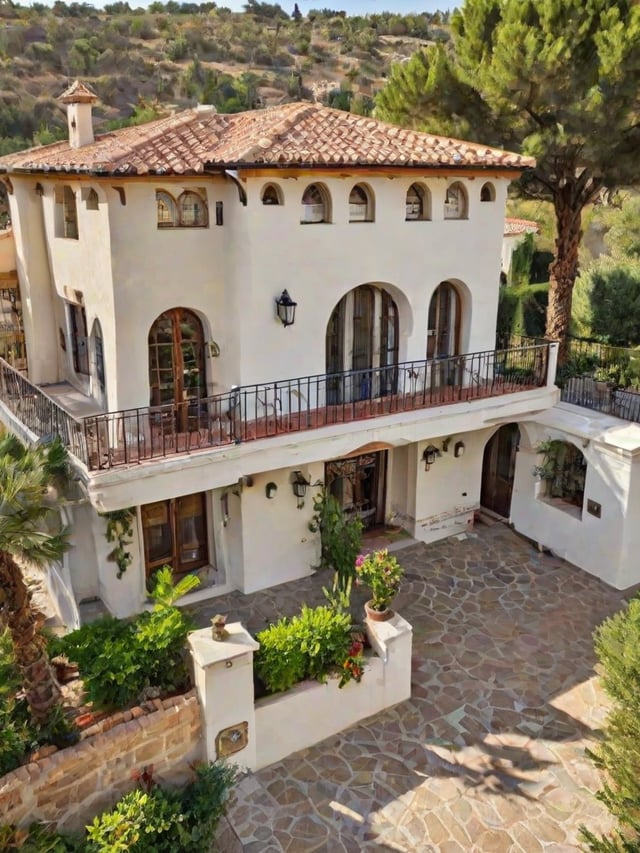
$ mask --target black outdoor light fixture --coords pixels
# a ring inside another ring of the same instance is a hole
[[[293,492],[298,500],[298,509],[301,509],[304,505],[304,500],[307,488],[311,485],[310,481],[306,480],[301,471],[298,470],[293,472],[291,481]]]
[[[425,466],[425,471],[429,471],[431,465],[435,462],[436,458],[440,455],[440,451],[434,445],[430,444],[425,449],[422,456]]]
[[[294,324],[295,320],[295,314],[297,303],[292,300],[286,289],[284,289],[281,295],[275,301],[277,309],[277,315],[282,324],[286,327]]]
[[[463,441],[457,441],[454,446],[454,457],[459,458],[463,456],[465,451],[465,445]]]

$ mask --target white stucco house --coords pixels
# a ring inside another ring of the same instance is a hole
[[[77,81],[61,97],[68,110],[69,140],[0,158],[0,171],[9,191],[16,270],[4,270],[19,288],[27,365],[0,361],[0,419],[32,442],[57,433],[67,445],[85,496],[68,509],[74,533],[65,571],[76,601],[98,596],[114,615],[127,615],[144,607],[148,580],[159,565],[170,564],[176,573],[197,572],[204,582],[191,601],[234,589],[250,592],[305,575],[317,561],[318,540],[309,530],[314,496],[322,484],[369,527],[391,522],[427,542],[468,529],[480,504],[519,523],[526,533],[549,547],[559,547],[540,532],[571,522],[586,528],[596,516],[574,516],[536,494],[536,444],[563,429],[587,456],[602,442],[589,426],[590,452],[565,421],[552,421],[560,391],[554,386],[556,345],[545,341],[497,353],[495,331],[507,186],[532,160],[486,146],[418,133],[309,103],[295,103],[244,114],[220,115],[207,106],[93,138],[92,93]],[[623,434],[604,449],[633,503],[640,500],[635,439]],[[130,563],[120,577],[105,536],[105,513],[131,508]],[[632,569],[620,558],[606,567],[609,582],[628,585]],[[610,483],[588,457],[587,483],[597,498]],[[567,553],[569,558],[598,574],[593,564]]]

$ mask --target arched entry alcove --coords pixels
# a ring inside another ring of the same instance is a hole
[[[481,493],[481,506],[505,518],[510,517],[512,495],[515,472],[516,456],[520,440],[520,431],[517,423],[510,423],[502,426],[494,433],[485,446],[483,461]]]
[[[399,336],[399,321],[397,305],[389,292],[379,285],[368,284],[357,287],[345,295],[333,310],[327,326],[326,339],[326,373],[335,377],[327,381],[327,402],[331,404],[350,402],[391,394],[396,390]]]
[[[190,407],[197,407],[197,401],[206,395],[206,383],[204,353],[204,335],[201,321],[194,312],[184,308],[173,308],[160,315],[154,322],[150,330],[148,339],[150,406],[155,407],[176,404],[177,428],[185,431]]]

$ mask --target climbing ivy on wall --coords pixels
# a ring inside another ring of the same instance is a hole
[[[135,518],[135,508],[131,507],[100,514],[106,519],[105,537],[109,543],[115,543],[115,546],[106,558],[118,566],[117,578],[120,579],[134,558],[128,548],[132,544],[133,522]]]

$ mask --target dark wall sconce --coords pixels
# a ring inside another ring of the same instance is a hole
[[[465,451],[465,445],[463,441],[458,441],[454,446],[454,457],[459,458],[463,456]]]
[[[449,449],[449,446],[451,441],[451,437],[447,437],[449,438],[444,439],[442,443],[442,451],[446,453]]]
[[[306,480],[302,472],[298,470],[293,472],[291,482],[293,492],[297,499],[297,508],[302,509],[304,505],[304,500],[307,488],[311,485],[310,481]]]
[[[223,226],[224,222],[224,212],[223,214],[224,209],[222,200],[215,203],[215,212],[216,226]]]
[[[293,325],[295,321],[295,314],[297,303],[292,300],[286,289],[284,289],[280,297],[275,300],[277,311],[277,317],[285,327]]]
[[[425,449],[422,456],[422,459],[425,465],[425,471],[428,471],[439,455],[440,457],[440,451],[434,445],[430,444]]]
[[[273,499],[277,493],[278,485],[274,482],[268,482],[265,487],[265,494],[267,499]]]

